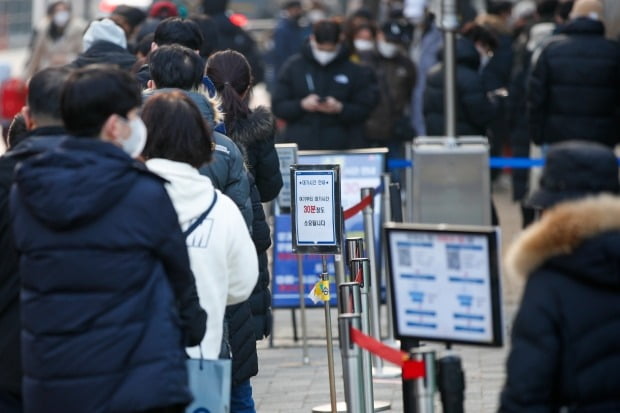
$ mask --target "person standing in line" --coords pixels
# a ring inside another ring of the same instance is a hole
[[[22,412],[22,371],[20,361],[20,290],[19,259],[11,229],[12,223],[9,208],[11,187],[13,183],[14,170],[18,161],[50,149],[59,144],[67,135],[60,113],[60,99],[63,86],[70,73],[69,69],[61,67],[43,69],[35,74],[30,80],[26,105],[20,113],[26,133],[16,143],[15,129],[18,121],[14,119],[8,134],[9,151],[0,158],[0,411],[4,413]]]
[[[82,50],[82,37],[87,24],[83,20],[71,14],[71,5],[66,1],[55,1],[48,6],[45,19],[36,27],[31,40],[31,53],[26,64],[24,76],[27,80],[40,70],[49,67],[56,67],[63,66],[73,61]]]
[[[531,70],[527,90],[527,110],[530,138],[535,145],[543,145],[561,141],[578,139],[598,142],[613,148],[620,140],[620,135],[616,114],[620,106],[620,43],[604,38],[605,30],[602,20],[602,3],[598,0],[577,0],[572,9],[569,22],[561,28],[559,34],[548,39],[532,56]]]
[[[342,41],[340,24],[333,20],[325,20],[315,23],[310,40],[299,53],[290,58],[279,73],[272,99],[272,109],[275,116],[286,121],[286,127],[280,139],[285,142],[297,143],[300,149],[331,149],[344,150],[359,146],[363,140],[363,124],[378,102],[379,95],[376,79],[372,70],[349,61],[350,52]]]
[[[248,106],[250,91],[253,83],[251,68],[248,62],[242,54],[231,50],[214,53],[207,61],[206,74],[212,80],[217,92],[221,99],[224,112],[226,129],[230,137],[244,153],[248,169],[253,210],[252,237],[259,261],[259,272],[258,281],[248,301],[227,308],[226,316],[229,327],[233,359],[233,384],[231,394],[231,412],[236,413],[255,412],[250,379],[258,373],[258,360],[255,342],[269,336],[272,326],[270,279],[267,251],[271,244],[271,235],[261,202],[268,202],[276,198],[283,185],[278,156],[274,146],[275,120],[272,114],[263,106],[252,110]]]
[[[290,0],[285,3],[282,8],[282,14],[274,30],[273,37],[273,52],[272,52],[275,77],[279,73],[280,69],[288,58],[299,52],[301,48],[310,34],[310,28],[305,25],[299,24],[305,14],[300,0]]]
[[[209,178],[200,174],[198,168],[210,161],[213,151],[211,133],[198,108],[189,97],[180,91],[170,91],[158,94],[147,101],[142,110],[142,117],[147,127],[148,140],[143,155],[149,169],[167,180],[166,188],[179,218],[179,223],[186,236],[186,241],[192,270],[195,276],[200,304],[208,313],[206,332],[199,348],[195,347],[187,349],[192,358],[218,359],[222,350],[222,341],[224,329],[224,315],[226,306],[246,301],[255,286],[258,275],[258,262],[245,221],[233,201],[214,187]],[[231,357],[226,351],[225,358]]]
[[[620,408],[620,295],[620,185],[618,178],[618,165],[614,152],[601,144],[584,141],[567,141],[550,145],[539,189],[529,197],[528,204],[542,214],[539,220],[522,232],[508,249],[504,262],[508,276],[525,278],[526,284],[512,330],[511,347],[506,366],[506,380],[500,399],[499,413],[546,412],[617,412]]]
[[[197,345],[204,337],[207,315],[200,305],[183,235],[173,206],[165,190],[163,180],[133,158],[139,156],[146,141],[146,128],[138,115],[141,99],[139,84],[128,74],[112,66],[92,66],[74,71],[66,81],[61,96],[61,113],[64,125],[71,135],[55,148],[17,164],[11,198],[12,223],[16,249],[20,257],[19,273],[21,280],[21,337],[24,413],[56,412],[71,413],[116,411],[181,413],[192,399],[188,386],[185,347]]]

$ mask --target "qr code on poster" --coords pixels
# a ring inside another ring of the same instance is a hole
[[[446,251],[447,256],[446,257],[447,262],[447,266],[449,270],[460,270],[461,268],[460,252],[459,249],[453,248],[447,248]]]
[[[409,249],[407,248],[399,248],[397,249],[398,255],[398,265],[400,266],[404,266],[408,267],[411,266],[411,254]]]

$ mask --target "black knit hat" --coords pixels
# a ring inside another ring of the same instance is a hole
[[[403,44],[407,44],[411,41],[413,29],[412,27],[397,20],[390,20],[381,25],[381,30],[385,37],[386,41],[393,43]]]
[[[531,195],[526,203],[529,207],[546,209],[560,202],[580,198],[605,192],[610,193],[619,193],[620,185],[618,177],[618,162],[612,150],[607,147],[597,143],[582,141],[567,141],[551,145],[546,157],[545,164],[540,182],[540,188]]]

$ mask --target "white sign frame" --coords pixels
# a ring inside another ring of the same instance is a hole
[[[470,226],[399,223],[390,222],[384,225],[392,289],[394,331],[398,339],[410,339],[495,347],[502,347],[504,339],[501,298],[501,282],[499,262],[500,240],[498,228],[488,226]]]
[[[341,252],[342,232],[341,194],[340,181],[340,165],[291,165],[290,169],[291,189],[292,248],[294,253],[338,254]]]

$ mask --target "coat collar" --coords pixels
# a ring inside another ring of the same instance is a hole
[[[504,263],[508,277],[521,277],[525,278],[547,260],[558,255],[569,254],[585,241],[605,232],[620,230],[620,198],[609,195],[601,195],[574,201],[561,203],[545,212],[540,221],[533,224],[521,233],[512,244],[506,253]]]

